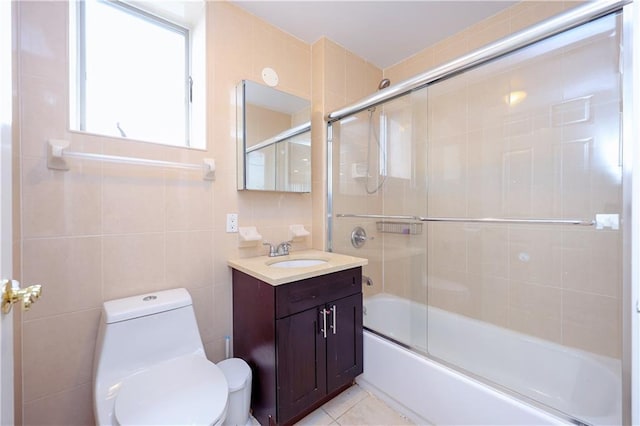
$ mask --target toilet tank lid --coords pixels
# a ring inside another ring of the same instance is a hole
[[[183,288],[169,290],[161,291],[104,302],[103,307],[103,318],[106,323],[113,323],[167,311],[190,305],[193,303],[187,290]]]

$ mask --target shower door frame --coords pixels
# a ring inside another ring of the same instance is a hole
[[[623,420],[624,424],[640,424],[640,248],[640,196],[632,197],[640,192],[640,129],[638,124],[634,125],[634,120],[638,121],[640,100],[640,55],[632,53],[640,47],[640,3],[636,0],[622,8],[623,27],[622,52],[623,67],[622,87],[627,89],[622,91],[622,106],[623,110],[621,131],[622,167],[622,209],[621,221],[628,227],[622,236],[623,253],[622,308],[622,400]]]
[[[348,106],[330,113],[326,116],[327,128],[327,211],[326,223],[327,251],[333,251],[333,222],[335,214],[333,210],[333,123],[369,108],[408,94],[454,74],[463,72],[553,36],[609,14],[622,12],[622,47],[621,58],[624,65],[622,69],[622,123],[621,127],[622,171],[622,201],[621,222],[625,228],[622,237],[622,345],[621,370],[622,376],[622,417],[624,425],[640,423],[640,280],[640,197],[632,197],[640,192],[640,129],[634,125],[634,118],[640,116],[635,106],[640,104],[640,54],[633,55],[634,47],[640,47],[640,8],[637,0],[606,0],[586,4],[575,8],[449,62],[366,97]]]

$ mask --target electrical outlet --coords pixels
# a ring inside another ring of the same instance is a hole
[[[238,231],[238,214],[236,213],[228,213],[226,217],[226,232],[229,233],[237,233]]]

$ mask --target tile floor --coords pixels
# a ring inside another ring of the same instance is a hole
[[[399,425],[414,425],[411,421],[389,407],[383,402],[357,385],[354,385],[333,399],[298,422],[295,426],[318,426],[331,425],[354,426],[377,425],[394,426]]]

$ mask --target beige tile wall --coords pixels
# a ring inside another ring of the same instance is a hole
[[[225,213],[238,212],[240,226],[256,225],[267,241],[279,242],[288,239],[288,225],[301,223],[311,230],[311,195],[237,192],[235,179],[235,85],[243,78],[261,82],[261,70],[268,66],[279,72],[280,89],[308,99],[311,95],[311,47],[227,3],[214,1],[207,5],[208,149],[204,152],[69,132],[67,126],[67,6],[65,2],[18,2],[17,7],[19,27],[19,76],[18,135],[20,156],[16,184],[22,207],[16,221],[17,235],[22,235],[16,255],[24,283],[43,283],[43,298],[22,318],[23,341],[20,346],[22,366],[23,404],[17,419],[24,413],[24,424],[88,425],[93,423],[91,392],[93,354],[102,301],[162,289],[186,286],[193,298],[200,331],[209,358],[216,361],[224,357],[224,336],[231,334],[231,275],[225,261],[231,257],[252,255],[264,252],[264,248],[237,249],[237,234],[225,233]],[[140,166],[105,164],[83,160],[70,160],[70,172],[53,171],[46,168],[45,141],[51,138],[69,139],[73,150],[197,163],[203,157],[215,157],[217,169],[215,182],[203,181],[197,172],[145,168]],[[311,245],[311,240],[294,245],[294,250]]]
[[[68,132],[67,125],[67,8],[65,2],[19,2],[17,7],[19,24],[19,138],[20,143],[19,192],[22,204],[18,222],[21,248],[17,252],[24,283],[39,280],[46,286],[43,299],[23,318],[22,368],[24,424],[92,424],[91,365],[102,300],[159,289],[186,286],[194,297],[196,313],[208,356],[214,361],[223,358],[224,336],[231,333],[231,277],[226,258],[264,253],[263,247],[237,249],[237,236],[224,231],[226,213],[238,212],[240,226],[256,226],[268,242],[287,240],[289,224],[301,223],[312,231],[312,239],[295,245],[294,250],[312,245],[321,249],[325,246],[326,185],[325,138],[324,114],[375,91],[383,72],[324,37],[311,47],[225,2],[209,2],[207,8],[207,145],[206,153]],[[278,89],[313,100],[312,160],[312,194],[284,194],[235,191],[235,85],[243,78],[261,82],[261,70],[266,66],[276,69],[281,80]],[[516,7],[415,56],[384,72],[393,81],[408,77],[479,43],[510,32],[529,21],[566,7],[566,2],[538,3]],[[45,140],[52,138],[69,138],[75,150],[190,162],[209,156],[216,158],[216,182],[203,182],[197,174],[72,160],[69,172],[49,171],[45,166]],[[378,281],[382,281],[382,263],[373,261],[371,268]],[[355,205],[383,203],[374,196],[353,201]],[[489,283],[499,296],[499,283]]]
[[[311,229],[311,194],[285,194],[236,191],[235,110],[234,90],[236,85],[243,79],[262,82],[261,72],[264,67],[272,67],[279,74],[279,85],[275,88],[311,100],[311,47],[305,43],[292,37],[237,8],[225,2],[210,2],[209,9],[211,47],[208,48],[215,65],[214,74],[208,73],[213,85],[209,93],[211,111],[209,124],[217,161],[221,166],[216,192],[217,200],[216,205],[223,206],[214,213],[214,222],[224,224],[226,212],[239,211],[239,226],[256,226],[266,241],[276,243],[288,239],[288,225],[300,223]],[[216,282],[230,282],[230,271],[225,265],[226,259],[232,256],[250,256],[264,253],[264,247],[249,248],[238,251],[236,247],[236,235],[226,234],[219,236],[228,241],[220,250],[221,256],[216,256]],[[310,246],[311,240],[294,243],[294,250]]]

